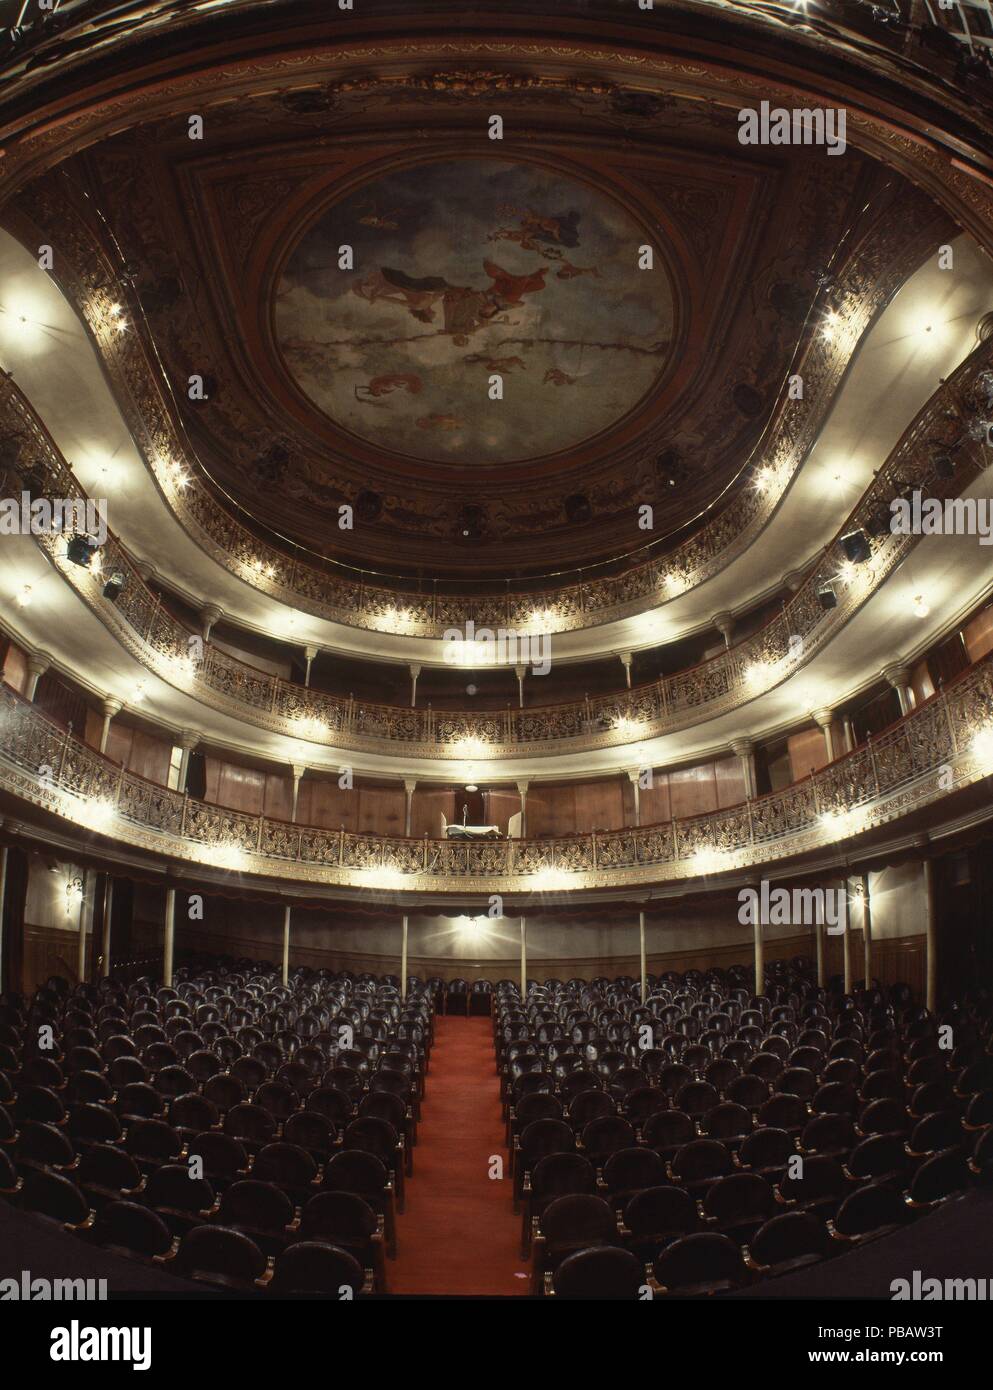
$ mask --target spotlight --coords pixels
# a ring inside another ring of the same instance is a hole
[[[126,584],[126,575],[121,571],[115,570],[110,575],[102,590],[102,595],[113,603],[118,599]]]
[[[832,609],[836,607],[838,602],[837,595],[832,584],[829,582],[821,585],[817,590],[817,598],[820,606],[826,610]]]
[[[76,534],[67,541],[67,558],[73,563],[88,568],[94,555],[100,547],[87,536]]]
[[[842,537],[840,543],[843,551],[847,559],[854,564],[860,564],[869,559],[871,552],[871,546],[869,540],[864,531],[857,529]]]
[[[891,532],[892,514],[889,507],[880,505],[873,510],[866,523],[866,530],[871,537],[880,538]]]

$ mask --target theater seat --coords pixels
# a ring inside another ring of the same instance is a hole
[[[736,1289],[746,1282],[747,1275],[739,1247],[725,1235],[708,1232],[699,1232],[678,1239],[664,1249],[654,1263],[654,1277],[660,1292],[699,1295],[709,1295]]]
[[[184,1235],[174,1255],[159,1258],[172,1274],[220,1288],[244,1292],[254,1290],[256,1282],[267,1275],[267,1260],[256,1244],[248,1237],[235,1230],[219,1226],[199,1225]]]
[[[823,1222],[804,1212],[787,1212],[771,1218],[756,1232],[744,1254],[745,1263],[750,1269],[764,1276],[774,1277],[817,1263],[823,1259],[829,1248],[828,1234]]]
[[[342,1248],[322,1242],[301,1241],[290,1246],[277,1258],[269,1288],[272,1293],[284,1296],[296,1294],[331,1297],[340,1300],[347,1298],[351,1299],[373,1291],[372,1271],[364,1271],[352,1254]]]
[[[643,1297],[647,1282],[643,1265],[630,1251],[617,1247],[599,1247],[576,1252],[564,1259],[553,1275],[549,1277],[550,1289],[546,1284],[546,1290],[563,1299],[636,1300]]]

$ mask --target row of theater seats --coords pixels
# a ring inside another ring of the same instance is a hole
[[[109,980],[73,988],[54,977],[29,1000],[9,993],[0,998],[0,1196],[94,1243],[215,1288],[352,1297],[387,1290],[387,1257],[396,1255],[398,1214],[402,1214],[434,1029],[435,989],[413,979],[403,1000],[397,978],[297,970],[286,987],[264,962],[194,963],[179,971],[168,989],[146,977],[127,985]]]
[[[896,1229],[974,1182],[993,1180],[993,1010],[988,992],[978,992],[938,1018],[915,1006],[905,986],[848,996],[816,987],[808,961],[772,966],[763,996],[754,996],[737,971],[672,974],[651,981],[645,1004],[633,979],[530,983],[525,998],[511,981],[494,993],[494,1034],[511,1158],[514,1202],[522,1217],[522,1256],[532,1256],[532,1292],[571,1297],[637,1297],[722,1292],[812,1264]]]

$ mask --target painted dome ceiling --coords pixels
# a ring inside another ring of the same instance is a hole
[[[28,238],[54,218],[71,230],[82,283],[111,281],[123,263],[142,309],[141,336],[169,395],[189,458],[222,505],[271,543],[376,575],[486,584],[623,566],[671,544],[733,502],[775,428],[792,360],[813,333],[826,288],[878,243],[877,265],[911,271],[934,213],[927,199],[852,147],[842,160],[817,152],[741,146],[734,111],[673,95],[663,100],[580,77],[537,86],[486,73],[471,92],[460,73],[425,78],[369,77],[299,90],[279,85],[209,109],[205,142],[188,139],[184,123],[161,117],[100,140],[22,190],[19,207]],[[484,133],[495,100],[504,114],[505,140],[497,149]],[[202,377],[204,399],[190,398],[185,384]],[[340,529],[342,507],[353,508],[354,527]],[[654,514],[649,532],[638,523],[646,502]],[[151,404],[135,400],[134,430]]]
[[[658,383],[673,348],[674,302],[667,275],[638,265],[647,233],[621,205],[593,188],[544,168],[506,160],[465,158],[415,166],[373,180],[323,213],[291,252],[278,284],[274,307],[275,337],[288,369],[305,395],[337,425],[374,447],[416,460],[459,465],[502,464],[563,452],[606,431],[638,405]],[[340,247],[349,247],[353,260],[341,269]]]

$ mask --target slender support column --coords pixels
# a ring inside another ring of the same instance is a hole
[[[111,698],[105,698],[102,703],[102,712],[103,718],[98,748],[100,755],[106,755],[111,722],[113,718],[122,708],[121,702]]]
[[[910,713],[913,707],[913,697],[910,684],[911,674],[908,666],[896,664],[883,669],[882,675],[897,693],[901,715],[906,715]]]
[[[39,680],[48,670],[50,666],[50,660],[47,656],[37,655],[28,658],[27,665],[28,677],[25,692],[25,699],[30,702],[34,701]]]
[[[172,987],[173,979],[175,916],[175,908],[176,890],[170,886],[166,892],[164,919],[163,978],[164,986]]]
[[[833,732],[833,711],[826,709],[814,711],[813,718],[822,731],[825,745],[826,756],[829,763],[834,761],[835,755]]]
[[[304,683],[305,687],[310,687],[312,663],[318,654],[319,648],[312,646],[306,646],[304,649],[305,665],[305,676]]]
[[[631,690],[632,682],[632,662],[633,658],[630,650],[618,653],[621,663],[624,668],[627,688]]]
[[[408,966],[408,940],[409,920],[408,915],[404,914],[402,920],[401,965],[401,997],[405,1000],[407,992]]]
[[[303,776],[307,770],[305,766],[297,765],[291,765],[292,783],[291,822],[296,823],[298,811],[299,792],[300,784]]]
[[[87,939],[92,936],[97,875],[93,869],[87,869],[82,873],[83,893],[79,909],[77,967],[77,978],[80,983],[85,983],[87,976]]]
[[[763,931],[760,911],[756,905],[753,923],[755,995],[760,996],[764,994],[764,948]]]
[[[754,799],[755,794],[754,745],[750,739],[735,740],[731,746],[733,753],[739,757],[742,769],[745,789],[746,800]]]
[[[514,668],[518,683],[519,693],[519,707],[524,709],[524,680],[526,673],[527,667],[523,665],[518,665]]]
[[[842,935],[844,979],[844,994],[849,995],[853,992],[854,978],[850,904],[852,895],[850,883],[846,875],[845,881],[843,936]]]
[[[863,922],[864,952],[864,978],[866,991],[870,989],[872,977],[872,935],[870,889],[869,875],[867,871],[862,877],[862,900]]]
[[[724,639],[726,649],[730,648],[733,634],[734,624],[733,615],[729,612],[721,612],[713,617],[712,622],[716,630],[721,634]]]
[[[284,987],[288,985],[289,977],[289,963],[291,920],[291,906],[287,905],[284,909],[282,958],[282,983]]]
[[[202,622],[202,636],[205,643],[209,641],[212,629],[223,616],[222,611],[217,605],[207,604],[199,611]]]
[[[816,977],[818,987],[822,989],[826,987],[825,942],[825,925],[822,919],[822,914],[819,909],[816,914],[817,919],[814,924],[816,964]]]
[[[520,919],[520,954],[521,976],[520,991],[522,1002],[526,996],[527,984],[527,959],[526,936],[526,919],[523,915]]]
[[[416,779],[404,779],[405,799],[405,835],[409,837],[411,833],[412,815],[412,799],[416,786]]]
[[[411,679],[411,692],[410,707],[415,709],[416,705],[417,681],[422,668],[420,664],[415,664],[411,663],[408,667]]]
[[[923,867],[925,902],[926,951],[926,1006],[932,1013],[936,1009],[938,990],[937,930],[934,891],[934,878],[933,861],[928,857],[923,857]]]
[[[111,925],[112,921],[114,882],[112,875],[106,874],[104,897],[101,950],[101,978],[109,978],[111,967],[112,937]]]
[[[179,769],[177,789],[182,792],[186,789],[189,767],[190,756],[200,742],[200,737],[197,732],[190,730],[183,730],[180,735],[179,745],[182,751]]]
[[[647,968],[645,911],[639,911],[640,976],[641,988],[641,1003],[645,1004],[647,997]]]
[[[634,803],[634,827],[640,827],[641,823],[640,792],[640,769],[628,769],[628,776],[633,789]]]
[[[524,839],[527,835],[527,793],[530,781],[524,780],[516,783],[519,794],[521,805],[521,838]]]
[[[4,910],[8,860],[8,847],[4,844],[0,849],[0,992],[6,988],[6,983],[3,974],[3,964]]]

